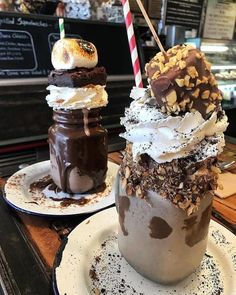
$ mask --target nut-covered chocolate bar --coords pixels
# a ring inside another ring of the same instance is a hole
[[[146,66],[146,71],[153,94],[156,97],[158,105],[163,113],[172,114],[177,114],[188,111],[192,112],[196,110],[200,112],[204,118],[208,118],[213,112],[219,110],[219,104],[222,99],[222,95],[219,89],[215,78],[211,71],[211,64],[206,59],[204,54],[190,45],[178,45],[168,50],[166,58],[161,51],[154,56]]]

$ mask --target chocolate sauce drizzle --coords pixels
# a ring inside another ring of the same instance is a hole
[[[125,211],[128,211],[130,206],[130,202],[129,198],[125,196],[121,196],[119,199],[119,221],[122,231],[125,237],[126,236],[128,235],[128,232],[124,225],[125,215]]]
[[[206,237],[208,232],[208,225],[210,221],[211,214],[212,204],[211,204],[204,210],[202,214],[199,222],[197,222],[197,217],[193,216],[185,220],[184,221],[185,226],[182,228],[186,230],[186,235],[185,239],[186,243],[189,247],[192,247]]]
[[[88,113],[89,113],[88,109],[84,108],[83,107],[82,111],[84,115],[83,119],[84,123],[84,131],[87,136],[90,136],[90,132],[88,126],[88,121],[89,123],[88,118]]]
[[[52,177],[57,186],[61,188],[63,192],[72,193],[77,193],[71,189],[71,172],[74,171],[73,175],[74,183],[81,183],[81,189],[78,193],[97,187],[103,183],[105,179],[107,170],[107,132],[100,124],[100,108],[88,110],[84,114],[84,110],[54,110],[53,117],[55,124],[49,128],[49,141]],[[88,184],[84,183],[86,180],[92,183],[93,187],[89,187]],[[78,175],[77,180],[76,179],[76,174]]]
[[[149,227],[151,231],[150,234],[151,237],[155,239],[162,239],[166,238],[171,234],[173,230],[165,220],[159,217],[155,216],[150,220],[150,224]]]

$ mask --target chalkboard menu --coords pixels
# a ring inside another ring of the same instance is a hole
[[[174,0],[170,0],[166,1],[166,7],[165,24],[168,25],[179,25],[192,29],[199,29],[201,18],[203,4],[203,0],[184,0],[180,1]]]
[[[52,68],[50,57],[51,57],[51,50],[53,45],[59,38],[58,18],[56,17],[7,13],[0,13],[0,79],[39,77],[46,77]],[[94,43],[97,47],[99,59],[99,65],[104,65],[110,75],[132,74],[132,66],[129,51],[126,30],[124,24],[113,24],[98,22],[86,21],[69,19],[65,19],[66,37],[83,38]]]
[[[232,40],[233,38],[235,28],[236,8],[236,3],[234,0],[228,1],[212,0],[207,3],[206,17],[204,25],[203,38],[212,38],[217,39]]]

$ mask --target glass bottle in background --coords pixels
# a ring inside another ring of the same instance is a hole
[[[11,11],[12,7],[11,9],[11,1],[5,0],[0,0],[0,11]]]
[[[91,17],[91,5],[89,0],[77,0],[73,1],[69,0],[64,0],[60,1],[63,2],[65,6],[65,17],[80,19],[90,19]]]
[[[18,12],[29,14],[38,14],[53,15],[55,12],[57,5],[59,1],[57,0],[51,0],[47,1],[43,0],[31,1],[33,0],[13,0],[12,3],[13,11],[14,9],[17,13]]]

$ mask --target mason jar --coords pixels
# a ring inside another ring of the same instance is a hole
[[[116,205],[119,217],[118,238],[118,246],[122,255],[133,268],[138,272],[149,279],[162,284],[174,284],[182,280],[192,273],[200,264],[206,251],[208,231],[211,214],[213,196],[210,192],[203,196],[197,211],[188,216],[185,211],[176,206],[169,200],[163,197],[159,193],[152,191],[148,191],[145,200],[136,196],[127,196],[126,192],[121,183],[119,174],[116,181]]]
[[[95,108],[90,110],[86,109],[67,110],[57,109],[53,111],[53,117],[54,123],[49,129],[49,140],[51,176],[55,184],[63,191],[69,193],[83,193],[98,187],[105,181],[107,169],[107,155],[108,151],[107,140],[107,132],[101,125],[101,118],[100,114],[101,108]]]

